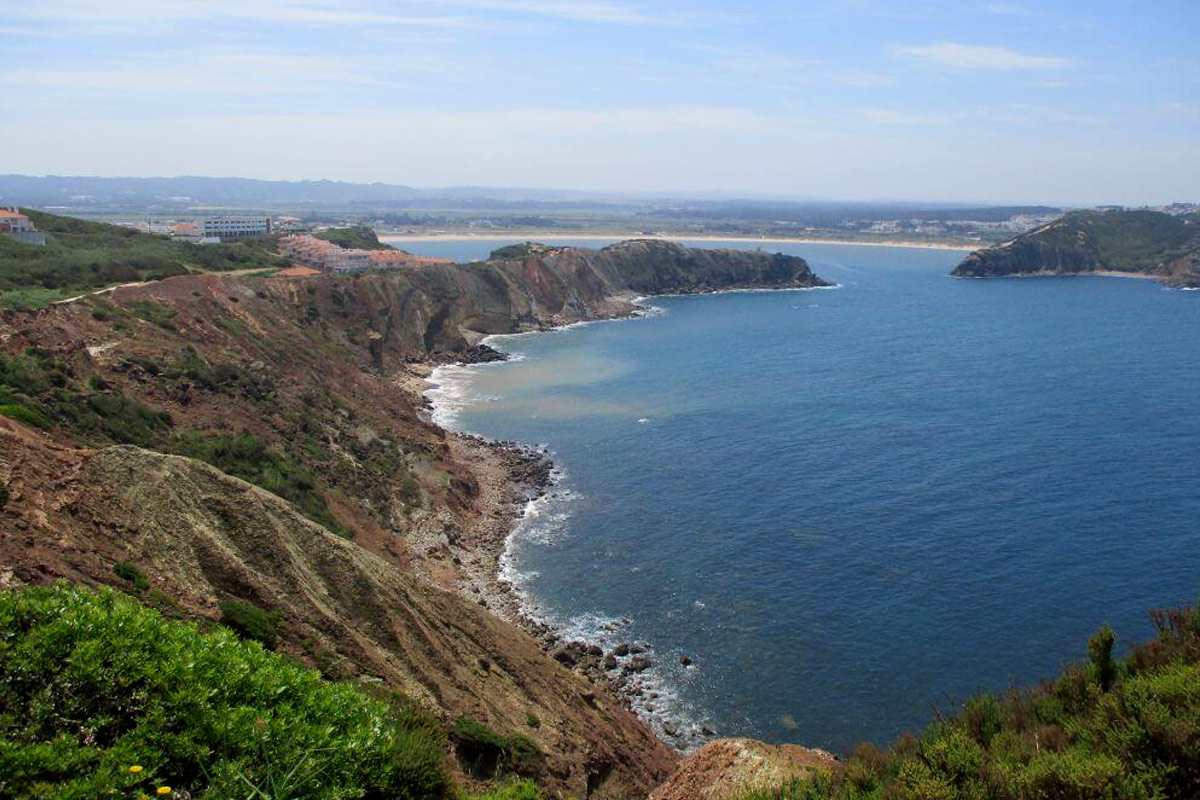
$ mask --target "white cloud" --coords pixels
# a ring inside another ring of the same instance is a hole
[[[966,45],[952,42],[941,42],[928,45],[898,47],[894,50],[903,55],[911,56],[929,63],[963,69],[1025,70],[1034,69],[1059,69],[1069,67],[1072,63],[1065,58],[1024,54],[1004,47]]]

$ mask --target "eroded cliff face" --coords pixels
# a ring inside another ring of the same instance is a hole
[[[536,740],[548,757],[541,781],[553,795],[584,798],[642,795],[669,773],[675,757],[619,703],[545,656],[533,639],[458,595],[438,589],[396,565],[302,517],[291,503],[195,460],[122,445],[95,450],[57,447],[47,438],[0,418],[0,476],[9,490],[0,531],[0,586],[62,578],[88,585],[119,584],[111,569],[115,562],[133,563],[151,579],[145,598],[172,614],[217,619],[217,601],[234,598],[276,611],[284,618],[285,650],[337,676],[376,679],[450,718],[467,715],[503,732],[521,732]],[[541,722],[535,729],[527,724],[531,713]]]
[[[372,346],[376,366],[383,368],[386,359],[409,360],[462,353],[483,335],[507,333],[630,313],[632,297],[660,293],[698,293],[737,288],[801,288],[827,285],[798,257],[753,251],[699,250],[660,240],[633,240],[598,249],[552,248],[531,243],[501,250],[496,258],[476,264],[438,266],[348,281],[363,288],[355,297],[377,337]]]
[[[0,320],[0,352],[10,365],[22,359],[19,384],[0,388],[50,416],[45,432],[0,417],[0,477],[9,491],[0,509],[0,584],[60,580],[128,587],[112,571],[116,561],[132,562],[145,572],[159,601],[183,617],[213,618],[219,601],[239,599],[283,615],[282,650],[341,677],[372,676],[421,700],[445,718],[473,715],[501,731],[530,734],[547,752],[546,788],[556,796],[644,796],[669,773],[676,759],[613,695],[545,656],[533,638],[489,613],[486,599],[463,573],[481,537],[500,538],[525,497],[509,477],[528,466],[436,427],[424,416],[421,377],[431,363],[473,356],[480,336],[631,313],[633,296],[655,292],[823,285],[801,259],[732,251],[696,251],[663,242],[631,242],[595,251],[524,246],[488,263],[334,277],[292,278],[192,275],[112,291],[34,313],[7,312]],[[293,504],[180,453],[209,458],[270,488],[286,471]],[[129,425],[97,423],[105,414]]]
[[[1200,219],[1193,215],[1177,217],[1152,211],[1083,211],[1072,213],[1003,244],[971,253],[951,273],[957,277],[995,277],[1045,275],[1076,275],[1103,272],[1142,274],[1159,278],[1169,285],[1183,287],[1200,286]]]

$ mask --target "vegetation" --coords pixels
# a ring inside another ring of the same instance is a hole
[[[1068,668],[1060,678],[1030,691],[1013,690],[1000,698],[987,693],[969,699],[957,715],[934,723],[918,737],[904,736],[887,751],[862,744],[847,762],[843,774],[807,782],[797,781],[769,790],[752,793],[742,800],[1053,800],[1161,800],[1200,797],[1200,607],[1151,613],[1159,633],[1155,640],[1133,649],[1127,659],[1114,658],[1115,635],[1107,625],[1089,641],[1087,662]]]
[[[156,795],[164,785],[171,796],[273,800],[355,798],[440,799],[452,794],[440,741],[410,715],[347,684],[336,684],[222,628],[202,634],[195,625],[167,620],[124,595],[108,591],[97,593],[61,586],[0,592],[0,796],[73,799]],[[536,791],[508,790],[492,800],[537,800]]]
[[[231,475],[243,479],[295,504],[305,516],[337,534],[349,538],[351,531],[338,521],[317,490],[316,480],[304,466],[272,449],[260,439],[247,432],[234,435],[205,435],[195,431],[184,431],[174,441],[171,448],[174,452],[204,461]]]
[[[38,308],[81,291],[113,284],[157,279],[196,270],[215,271],[283,266],[283,260],[272,252],[272,241],[266,240],[200,245],[173,240],[165,236],[146,234],[127,228],[23,209],[37,227],[48,235],[44,247],[22,243],[8,237],[0,237],[0,307]]]
[[[268,649],[274,649],[282,619],[279,613],[264,610],[255,605],[238,601],[229,601],[218,604],[222,614],[221,622],[243,638],[258,642]]]
[[[544,755],[533,740],[522,734],[516,733],[505,736],[476,720],[464,716],[454,721],[450,730],[450,736],[459,757],[467,769],[474,774],[486,777],[508,773],[529,777],[534,777],[540,774],[544,765]]]
[[[130,584],[136,591],[140,592],[144,591],[150,587],[149,581],[140,569],[131,563],[122,561],[114,564],[113,569],[113,573]]]
[[[369,250],[388,250],[393,249],[388,245],[380,242],[373,228],[362,226],[350,227],[332,228],[321,231],[315,234],[316,238],[320,238],[345,248]]]
[[[38,428],[62,425],[88,443],[125,443],[150,446],[172,425],[169,415],[149,408],[117,391],[98,387],[90,378],[86,381],[66,362],[35,350],[30,350],[23,354],[10,357],[0,356],[0,414]]]
[[[1176,216],[1154,211],[1136,210],[1106,212],[1085,210],[1070,212],[1052,226],[1027,235],[1047,244],[1070,248],[1084,246],[1094,249],[1107,268],[1116,270],[1155,271],[1165,263],[1188,252],[1200,249],[1200,219],[1196,215]]]

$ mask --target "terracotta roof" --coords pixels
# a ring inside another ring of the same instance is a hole
[[[282,269],[274,273],[274,277],[308,277],[322,274],[319,270],[304,266],[294,266]]]

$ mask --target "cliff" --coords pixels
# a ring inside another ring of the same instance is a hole
[[[131,563],[148,578],[156,602],[185,618],[213,619],[221,602],[237,600],[281,615],[279,649],[336,677],[377,680],[418,700],[447,721],[466,715],[507,734],[525,732],[546,752],[543,786],[554,796],[597,797],[643,796],[668,775],[677,758],[601,684],[547,657],[535,638],[488,612],[494,605],[470,571],[480,542],[501,539],[527,497],[522,481],[536,482],[537,466],[519,454],[448,434],[424,418],[421,379],[430,362],[495,355],[476,347],[480,336],[633,312],[633,295],[661,291],[697,292],[748,286],[821,286],[802,259],[731,251],[697,251],[662,242],[630,242],[595,251],[524,246],[481,264],[311,278],[194,274],[119,289],[35,312],[6,311],[0,322],[0,575],[2,586],[65,580],[130,588],[114,565]]]
[[[1175,216],[1155,211],[1076,211],[1003,244],[971,253],[951,274],[957,277],[996,277],[1038,275],[1076,275],[1093,273],[1123,273],[1153,276],[1172,286],[1183,287],[1200,286],[1200,214]]]

